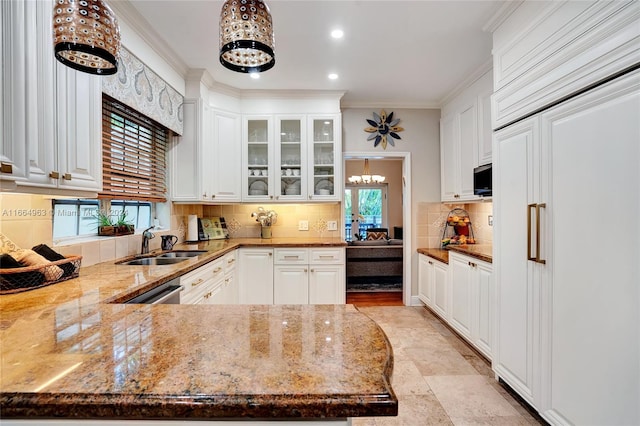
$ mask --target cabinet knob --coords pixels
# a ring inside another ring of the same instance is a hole
[[[314,269],[310,269],[311,274],[312,273],[315,272]],[[306,272],[306,271],[305,270],[305,272]]]
[[[70,173],[66,173],[63,175],[63,179],[66,180],[72,180],[72,177]]]
[[[11,174],[13,173],[12,166],[11,164],[1,163],[0,164],[0,172],[3,173]]]
[[[203,193],[202,197],[206,199],[207,197],[207,193],[205,193],[207,192]]]
[[[55,171],[51,171],[53,172],[50,172],[49,177],[53,179],[59,179],[60,177],[60,176],[59,172]]]
[[[214,199],[215,198],[215,194],[212,194],[211,197],[211,199]]]
[[[432,261],[428,261],[428,264],[433,265],[433,262]]]

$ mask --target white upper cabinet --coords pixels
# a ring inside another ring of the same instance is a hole
[[[243,174],[243,201],[339,201],[340,191],[335,184],[341,182],[341,127],[339,114],[328,115],[251,115],[243,117],[244,164],[242,168]]]
[[[6,188],[13,182],[27,179],[27,156],[26,152],[27,110],[26,106],[27,96],[26,49],[25,28],[27,7],[33,8],[27,2],[3,1],[0,5],[0,54],[4,61],[0,69],[0,93],[1,97],[0,110],[0,177],[2,181],[0,187]],[[52,79],[49,87],[53,87]],[[11,62],[4,59],[12,58]]]
[[[309,176],[308,199],[313,200],[339,201],[341,197],[342,167],[341,154],[341,124],[340,115],[334,114],[323,116],[309,116],[308,120],[309,136],[309,156],[310,160],[309,169]]]
[[[489,70],[470,86],[443,107],[440,126],[441,130],[441,200],[446,202],[474,200],[481,198],[473,194],[473,169],[478,166],[491,163],[491,149],[492,143],[490,106],[490,100],[492,89],[492,74]]]
[[[41,192],[65,194],[81,192],[94,193],[102,190],[101,149],[101,77],[79,72],[59,64],[54,57],[52,49],[51,1],[33,2],[2,2],[0,8],[2,57],[11,59],[6,67],[2,67],[2,141],[0,145],[0,179],[13,182],[26,192]],[[32,28],[36,30],[25,32],[23,28]]]
[[[498,128],[552,104],[556,101],[632,66],[640,61],[640,2],[631,0],[615,1],[597,1],[520,2],[505,21],[493,33],[494,82],[495,92],[492,102],[493,107],[493,129]]]
[[[277,148],[275,152],[276,173],[277,175],[274,180],[275,186],[275,198],[278,200],[305,200],[308,169],[306,157],[306,124],[304,116],[276,116],[276,125],[275,138],[277,142]]]
[[[205,145],[211,144],[213,151],[210,156],[201,158],[202,168],[210,170],[211,175],[209,181],[211,186],[208,190],[211,195],[211,200],[218,202],[237,202],[241,200],[241,172],[238,166],[241,162],[242,145],[241,140],[241,117],[237,114],[211,109],[210,116],[212,137],[209,142],[205,141]]]
[[[238,114],[219,110],[209,107],[203,99],[185,99],[183,106],[184,118],[184,128],[183,135],[172,140],[169,151],[171,197],[174,202],[206,202],[210,203],[239,202],[241,198],[241,172],[239,168],[241,160],[241,120]]]
[[[281,173],[274,165],[274,151],[275,147],[273,127],[274,119],[269,115],[243,116],[243,156],[245,163],[242,168],[243,183],[242,198],[248,201],[269,201],[274,199],[275,186],[274,182],[276,170]]]

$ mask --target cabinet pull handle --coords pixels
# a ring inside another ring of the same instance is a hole
[[[284,258],[287,259],[297,259],[300,257],[297,255],[285,255]]]
[[[537,257],[533,257],[531,252],[532,238],[532,210],[536,208],[536,204],[529,204],[527,207],[527,260],[531,261],[535,261]]]
[[[230,264],[235,262],[235,258],[230,258],[232,259],[228,259],[227,263]]]
[[[55,171],[51,171],[53,172],[50,172],[49,177],[53,179],[59,179],[60,175],[59,172]]]
[[[66,173],[63,175],[63,179],[66,180],[72,180],[72,175],[70,173]]]
[[[331,255],[320,255],[319,258],[322,259],[333,259],[333,256]]]
[[[203,279],[198,279],[198,280],[192,283],[192,287],[194,287],[200,284],[205,280]]]
[[[0,164],[0,172],[3,173],[11,174],[13,173],[12,166],[11,164],[1,163]]]
[[[218,267],[213,270],[213,274],[216,274],[222,270],[222,268],[220,267]]]
[[[546,260],[540,258],[540,208],[546,208],[546,203],[536,204],[536,256],[535,261],[540,264],[546,264]]]

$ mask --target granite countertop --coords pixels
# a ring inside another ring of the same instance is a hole
[[[446,249],[430,248],[418,248],[417,252],[429,256],[444,263],[448,263],[449,251],[455,251],[478,259],[487,262],[492,263],[492,244],[467,244],[465,245],[448,245]]]
[[[279,418],[342,418],[347,417],[397,415],[398,403],[389,383],[394,363],[391,345],[378,325],[350,305],[126,305],[112,302],[170,279],[239,247],[248,246],[342,246],[344,242],[246,239],[211,241],[175,248],[206,249],[208,253],[175,265],[157,266],[125,266],[107,262],[83,268],[78,278],[27,292],[0,296],[0,338],[1,342],[0,405],[3,417],[17,417],[209,419],[226,417]]]

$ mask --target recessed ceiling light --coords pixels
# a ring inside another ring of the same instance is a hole
[[[336,39],[339,39],[343,37],[344,36],[344,32],[343,31],[339,29],[336,29],[331,32],[331,36]]]
[[[250,75],[252,79],[258,79],[260,78],[260,74],[256,72],[253,72],[248,75]]]
[[[332,80],[334,80],[338,79],[338,74],[332,73],[328,75],[328,78]]]

